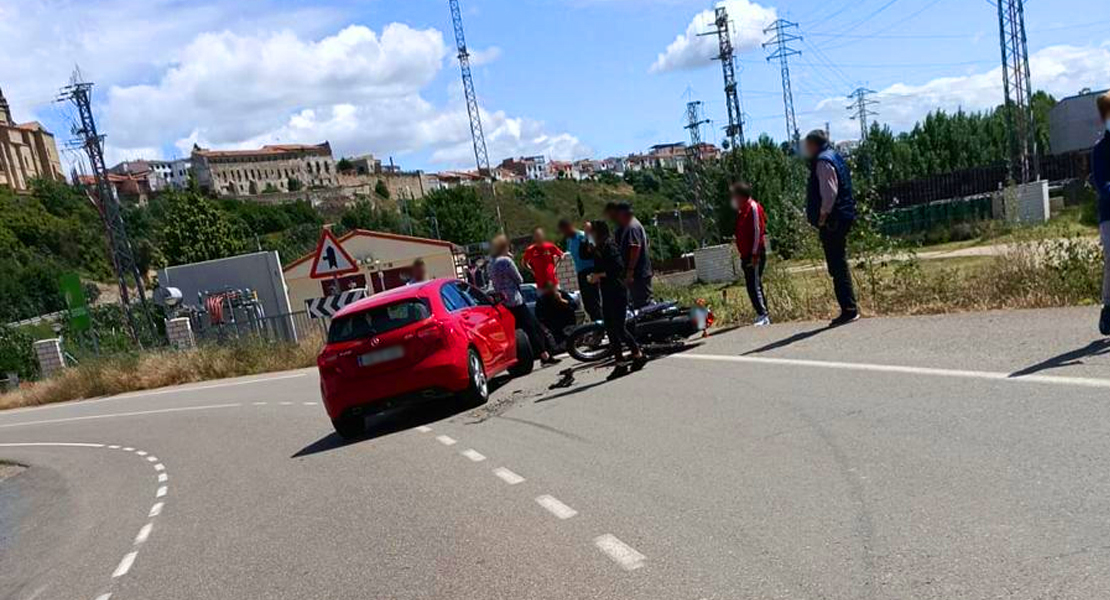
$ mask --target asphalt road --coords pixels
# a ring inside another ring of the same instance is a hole
[[[299,371],[0,414],[0,458],[30,467],[0,481],[0,598],[17,600],[298,599],[707,599],[1110,598],[1110,344],[1093,336],[1095,310],[1078,309],[870,320],[834,331],[803,323],[719,334],[685,353],[654,361],[643,372],[607,383],[601,370],[581,369],[570,388],[550,390],[557,368],[501,385],[487,406],[462,413],[450,405],[379,421],[374,438],[347,445],[334,436],[319,401],[315,372]]]

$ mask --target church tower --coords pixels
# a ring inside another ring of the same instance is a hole
[[[3,94],[2,89],[0,89],[0,125],[10,125],[14,124],[12,120],[9,104]]]

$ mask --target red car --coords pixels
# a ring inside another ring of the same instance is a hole
[[[432,400],[455,399],[469,405],[481,404],[489,397],[488,378],[507,371],[514,376],[529,374],[534,364],[533,352],[526,336],[516,330],[512,313],[477,288],[461,281],[441,279],[402,287],[372,296],[342,309],[332,320],[326,345],[318,357],[322,400],[338,434],[347,439],[364,434],[366,415]]]

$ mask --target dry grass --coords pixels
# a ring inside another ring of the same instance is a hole
[[[297,344],[246,341],[224,346],[206,345],[194,350],[181,352],[166,350],[136,354],[127,354],[83,363],[49,379],[23,385],[19,390],[0,396],[0,409],[6,409],[97,397],[195,382],[301,368],[314,366],[317,353],[322,344],[318,334]]]
[[[1002,256],[922,261],[910,257],[879,263],[857,262],[852,265],[861,310],[868,316],[916,315],[1001,309],[1042,308],[1095,304],[1100,300],[1103,256],[1097,244],[1085,237],[1059,240],[1045,240],[1016,244]],[[765,275],[765,287],[772,318],[778,322],[829,319],[838,311],[829,278],[823,270],[792,272],[772,262]],[[677,298],[685,304],[704,297],[709,303],[721,325],[749,324],[754,318],[742,281],[730,285],[701,285],[688,288],[666,288],[659,290],[660,297]]]

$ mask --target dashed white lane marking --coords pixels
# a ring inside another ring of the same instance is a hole
[[[148,523],[142,527],[134,540],[134,544],[137,545],[144,543],[148,539],[153,527],[153,523]]]
[[[279,404],[283,406],[290,406],[294,403],[287,401],[283,401],[279,403]]]
[[[646,557],[611,534],[605,534],[594,539],[595,546],[623,568],[630,571],[642,567]]]
[[[448,436],[444,435],[436,436],[437,441],[444,445],[449,446],[456,444],[457,442],[456,440]]]
[[[120,449],[120,446],[118,445],[109,445],[108,448],[111,449]]]
[[[158,462],[158,458],[154,456],[146,456],[146,461],[154,463]]]
[[[146,456],[148,453],[145,451],[141,450],[137,450],[135,453],[139,456]]]
[[[92,415],[54,419],[21,422],[4,424],[0,425],[0,428],[9,428],[34,425],[58,423],[137,416],[170,413],[228,408],[239,407],[241,403],[224,404],[169,408],[163,409]]]
[[[148,513],[148,517],[154,517],[160,515],[162,511],[164,506],[164,502],[159,502],[154,504]]]
[[[158,474],[158,478],[157,478],[160,483],[168,481],[168,475],[163,472]]]
[[[493,471],[494,475],[501,479],[509,485],[515,485],[524,482],[525,478],[504,467],[499,467]]]
[[[157,471],[164,471],[165,467],[160,463],[154,465],[154,469]]]
[[[135,449],[132,447],[125,447],[121,449],[126,452],[133,452]]]
[[[257,401],[255,402],[253,402],[252,405],[257,406],[263,406],[267,405],[267,402]]]
[[[96,600],[110,600],[110,599],[112,595],[111,593],[106,593],[97,597]]]
[[[672,358],[683,360],[691,360],[807,367],[842,370],[889,373],[998,381],[1014,383],[1035,383],[1100,388],[1110,388],[1110,379],[1087,378],[1044,375],[1029,375],[1015,376],[1009,373],[985,371],[961,370],[893,365],[763,357],[716,355],[674,354]]]
[[[167,494],[168,490],[168,486],[160,486],[156,492],[156,498],[161,498],[165,496]]]
[[[474,462],[480,462],[486,460],[485,456],[473,449],[468,449],[461,452],[461,454],[470,460]]]
[[[303,402],[302,404],[305,406],[315,406],[319,403],[315,402]]]
[[[428,433],[432,431],[432,428],[427,426],[419,426],[415,428],[418,432],[424,433]]]
[[[538,504],[550,512],[558,518],[564,520],[571,518],[577,515],[577,511],[550,495],[541,495],[535,499]]]
[[[137,556],[137,551],[132,551],[125,555],[112,575],[113,578],[117,578],[127,574],[131,568]]]

